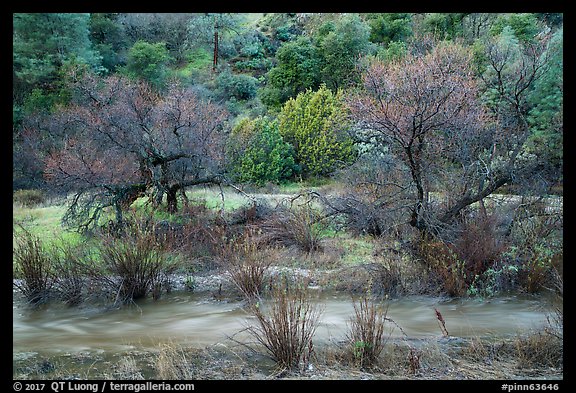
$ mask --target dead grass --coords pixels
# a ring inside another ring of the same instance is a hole
[[[122,357],[118,362],[114,374],[115,379],[128,380],[141,380],[145,379],[141,371],[140,370],[136,360],[132,355]]]
[[[557,337],[543,332],[538,332],[522,337],[518,337],[515,342],[516,352],[516,356],[519,368],[532,368],[536,366],[559,368],[563,368],[563,341]]]
[[[158,345],[159,352],[157,358],[155,359],[154,366],[159,379],[168,380],[187,380],[194,379],[195,377],[194,371],[189,362],[189,355],[181,345],[170,341],[171,342],[162,343]]]
[[[517,346],[526,344],[528,340],[543,345],[542,336],[529,339],[525,336],[521,344],[514,339],[499,340],[475,338],[466,344],[447,345],[436,340],[419,340],[413,341],[408,338],[388,341],[381,353],[379,363],[371,369],[360,369],[350,359],[348,341],[333,341],[316,344],[307,366],[287,372],[276,367],[273,361],[245,345],[234,345],[226,341],[209,347],[200,348],[177,342],[160,343],[155,348],[138,350],[120,356],[85,353],[81,355],[57,354],[51,357],[37,356],[23,360],[14,360],[13,379],[53,380],[58,379],[149,379],[206,380],[210,379],[227,380],[301,379],[306,380],[412,379],[437,380],[554,379],[563,379],[563,364],[552,362],[548,355],[537,360],[532,353],[519,354]],[[550,354],[554,348],[558,349],[557,343],[545,351]],[[527,360],[522,358],[528,354],[533,360]],[[531,351],[535,348],[528,344]]]

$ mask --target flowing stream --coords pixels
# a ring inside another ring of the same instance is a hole
[[[245,328],[256,323],[255,319],[246,312],[242,301],[218,301],[203,295],[185,292],[168,294],[158,301],[148,299],[119,309],[109,310],[87,307],[68,307],[58,304],[51,304],[36,308],[29,308],[21,299],[15,298],[13,304],[13,345],[14,359],[36,353],[69,353],[88,351],[112,353],[139,348],[150,348],[165,340],[203,346],[224,342],[232,337],[236,340],[251,340]],[[435,308],[441,313],[450,336],[465,338],[477,337],[488,338],[508,337],[546,326],[549,311],[541,299],[514,296],[486,300],[472,299],[444,299],[429,297],[410,297],[388,301],[387,317],[396,323],[389,323],[391,337],[418,339],[441,337],[442,333],[436,316]],[[320,293],[315,300],[322,311],[314,340],[344,340],[354,311],[350,297],[339,294]]]

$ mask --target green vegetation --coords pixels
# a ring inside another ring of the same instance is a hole
[[[153,44],[143,41],[138,41],[129,49],[126,67],[126,73],[131,77],[144,80],[149,82],[155,87],[160,88],[164,85],[167,75],[167,64],[171,59],[166,48],[165,43],[157,43]]]
[[[231,161],[230,173],[236,180],[242,183],[252,183],[258,185],[263,185],[269,182],[277,183],[292,178],[298,172],[298,168],[295,164],[291,145],[285,142],[280,134],[277,121],[264,118],[258,118],[254,120],[242,119],[233,130],[229,142],[228,155]]]
[[[340,166],[344,166],[355,159],[355,149],[352,140],[346,132],[346,122],[340,96],[334,94],[324,86],[314,92],[309,90],[286,102],[279,115],[279,130],[284,140],[294,146],[296,163],[300,166],[302,174],[307,177],[317,177],[329,175]]]

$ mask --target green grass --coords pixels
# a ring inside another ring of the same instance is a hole
[[[218,187],[204,187],[206,188],[187,191],[186,194],[191,203],[198,202],[205,203],[207,208],[217,210],[223,207],[225,211],[229,212],[250,204],[250,199],[243,195],[229,188],[223,190],[224,200]]]
[[[67,230],[60,224],[66,210],[66,205],[57,205],[38,207],[24,207],[19,204],[13,204],[13,224],[16,231],[18,223],[20,224],[34,235],[45,241],[53,241],[59,239],[75,243],[85,240],[82,235],[73,231]],[[210,209],[220,209],[223,205],[225,211],[228,212],[235,210],[249,204],[251,200],[231,189],[224,189],[224,201],[222,201],[219,188],[215,187],[206,187],[206,188],[187,191],[187,195],[191,203],[204,203]],[[148,198],[140,198],[131,205],[134,212],[141,214],[152,214],[156,220],[165,220],[173,222],[176,216],[169,213],[161,209],[152,210],[150,206],[146,204]]]
[[[26,229],[46,243],[57,244],[61,242],[69,243],[73,245],[82,243],[91,248],[97,239],[87,239],[79,233],[67,230],[61,225],[61,220],[66,210],[66,205],[58,205],[28,208],[14,203],[13,208],[13,217],[14,231],[18,230],[17,224],[23,225]],[[369,237],[356,237],[346,232],[336,230],[331,226],[320,225],[321,237],[327,240],[328,249],[332,248],[341,250],[340,263],[344,266],[352,266],[368,262],[373,260],[374,240]],[[222,208],[228,213],[251,204],[251,199],[229,187],[223,187],[224,200],[219,187],[204,187],[190,190],[186,192],[190,204],[203,204],[209,209],[218,210]],[[185,219],[177,214],[171,214],[162,209],[153,210],[147,202],[147,198],[140,198],[131,205],[131,212],[125,212],[126,218],[132,214],[148,216],[152,216],[156,221],[165,220],[174,224]],[[294,194],[312,188],[311,183],[289,183],[281,187],[282,192],[278,194],[272,194],[263,193],[257,196],[267,199],[273,207],[280,199],[285,198],[287,194]],[[316,208],[317,200],[312,204]]]
[[[21,224],[25,228],[32,234],[44,241],[54,241],[58,239],[68,242],[77,243],[82,240],[82,236],[78,232],[69,231],[62,227],[61,220],[65,212],[66,207],[62,205],[49,206],[43,207],[22,207],[21,205],[13,204],[13,220],[14,230],[17,230],[17,224]]]
[[[287,194],[296,194],[306,190],[317,190],[323,187],[333,184],[333,180],[329,179],[309,179],[301,181],[292,182],[279,185],[279,192]]]
[[[209,69],[212,65],[212,55],[205,49],[203,48],[191,49],[187,55],[188,63],[184,67],[177,69],[173,71],[175,75],[185,79],[189,78],[196,72],[197,72]]]
[[[264,13],[243,13],[239,15],[241,16],[242,22],[241,23],[243,27],[249,28],[254,27],[255,29],[255,25],[264,17]]]
[[[348,235],[339,236],[339,244],[343,247],[344,251],[340,262],[345,266],[352,266],[369,262],[374,259],[373,252],[374,254],[374,240],[370,237],[365,237],[355,238]]]

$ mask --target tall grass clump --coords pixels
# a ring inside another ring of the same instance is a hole
[[[114,284],[118,299],[128,301],[144,297],[159,285],[161,285],[162,277],[171,270],[171,266],[161,244],[157,242],[153,227],[136,222],[122,238],[106,237],[98,247],[98,253],[105,271],[113,276],[110,279]]]
[[[256,319],[258,325],[250,327],[249,331],[258,342],[263,345],[270,356],[282,369],[295,370],[308,364],[313,351],[313,337],[317,328],[321,311],[320,307],[312,303],[309,295],[304,286],[286,284],[275,287],[272,292],[272,298],[265,304],[254,304],[251,309]]]
[[[33,235],[22,226],[14,234],[14,239],[15,245],[13,249],[14,272],[17,279],[13,283],[23,294],[30,303],[37,304],[46,301],[49,297],[55,278],[52,269],[52,257],[50,253],[43,244],[39,238]]]
[[[369,300],[367,296],[363,296],[358,302],[353,301],[354,310],[354,314],[350,319],[349,330],[347,336],[355,363],[362,369],[367,369],[375,366],[384,348],[386,340],[384,336],[385,330],[385,324],[387,320],[387,307],[382,307]]]

